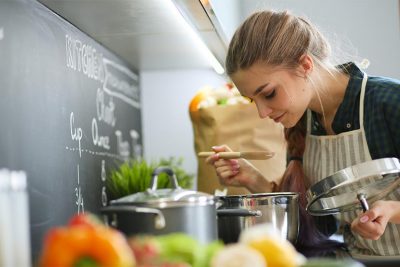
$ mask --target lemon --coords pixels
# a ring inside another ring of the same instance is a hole
[[[277,237],[271,236],[269,237],[264,237],[256,239],[249,241],[248,245],[261,253],[264,257],[267,263],[267,267],[294,267],[298,266],[298,254],[297,252],[289,241]]]

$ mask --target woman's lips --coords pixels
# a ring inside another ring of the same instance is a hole
[[[283,117],[286,113],[283,113],[283,114],[279,116],[274,118],[273,120],[277,123],[281,122],[281,121]]]

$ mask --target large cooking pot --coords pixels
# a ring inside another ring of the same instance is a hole
[[[218,237],[226,243],[237,242],[240,234],[243,230],[257,224],[268,223],[280,232],[282,237],[293,243],[297,240],[299,225],[299,211],[298,194],[290,192],[282,192],[278,193],[267,193],[243,195],[222,196],[218,198],[221,205],[218,209]]]
[[[136,234],[149,234],[158,235],[176,232],[183,232],[204,243],[208,243],[217,239],[216,202],[214,196],[204,193],[183,189],[178,185],[176,177],[172,169],[168,167],[159,167],[154,170],[152,176],[151,187],[145,191],[130,195],[110,202],[110,205],[102,209],[102,212],[107,215],[108,224],[120,230],[129,236]],[[168,173],[173,189],[157,189],[157,181],[160,173]]]

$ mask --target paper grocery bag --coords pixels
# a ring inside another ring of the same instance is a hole
[[[279,184],[284,171],[286,167],[286,144],[283,126],[268,118],[263,119],[259,118],[256,105],[252,103],[250,104],[243,104],[216,106],[205,108],[190,112],[193,127],[196,156],[199,151],[211,151],[212,146],[225,144],[235,151],[261,151],[266,150],[275,152],[275,156],[267,160],[249,160],[253,165],[259,169],[271,184],[269,191],[273,190],[274,183]],[[229,195],[244,194],[250,193],[245,187],[226,187],[220,184],[214,168],[210,165],[205,163],[205,158],[197,158],[198,162],[197,185],[197,190],[209,193],[214,195],[216,189],[223,190],[227,188]]]

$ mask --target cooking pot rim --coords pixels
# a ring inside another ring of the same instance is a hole
[[[204,198],[202,199],[185,200],[181,201],[178,200],[174,201],[162,201],[162,199],[159,199],[159,201],[137,202],[130,202],[128,201],[124,202],[120,201],[116,202],[114,201],[110,201],[110,205],[113,206],[134,206],[141,207],[156,208],[160,209],[169,208],[183,207],[200,206],[204,206],[215,205],[216,203],[215,199],[213,198]]]
[[[236,195],[218,196],[219,199],[227,199],[246,198],[252,198],[271,197],[288,197],[292,196],[295,197],[299,196],[299,193],[295,192],[271,192],[267,193],[260,193],[248,194]]]

